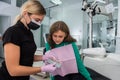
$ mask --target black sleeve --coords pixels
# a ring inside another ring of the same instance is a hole
[[[12,27],[11,27],[9,28],[5,31],[5,32],[3,36],[3,46],[7,43],[12,43],[19,46],[20,44],[20,38],[19,33],[20,31]]]

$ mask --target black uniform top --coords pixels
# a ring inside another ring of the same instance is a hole
[[[32,66],[33,62],[34,54],[36,50],[36,46],[34,41],[33,34],[31,31],[26,28],[22,22],[18,21],[15,25],[7,29],[3,36],[3,46],[7,43],[12,43],[20,47],[20,65],[27,66]],[[29,80],[29,76],[22,76],[14,77],[10,76],[7,70],[6,66],[5,61],[2,63],[2,67],[0,69],[0,80]],[[14,50],[13,53],[10,54],[14,56]]]

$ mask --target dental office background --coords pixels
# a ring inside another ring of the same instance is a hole
[[[49,28],[53,22],[58,21],[56,20],[61,20],[65,21],[68,25],[70,29],[70,31],[73,37],[76,38],[79,49],[84,49],[89,47],[89,25],[90,25],[89,21],[89,17],[87,12],[81,10],[83,5],[82,6],[83,0],[60,0],[63,2],[59,4],[52,3],[50,0],[39,0],[43,5],[46,8],[47,14],[43,21],[41,26],[37,31],[33,31],[36,44],[38,48],[44,47],[45,43],[45,34],[48,34],[49,30]],[[109,3],[112,3],[114,9],[112,13],[111,11],[111,19],[109,15],[100,14],[96,14],[93,18],[92,25],[93,23],[92,30],[92,47],[103,47],[105,48],[107,53],[112,53],[116,54],[120,53],[120,16],[117,15],[120,14],[120,0],[107,0],[109,5]],[[20,6],[27,0],[0,0],[0,35],[2,36],[5,30],[13,24],[13,21],[16,15],[19,14]],[[4,57],[2,47],[2,41],[0,41],[0,59],[3,59]],[[98,3],[98,5],[105,6],[108,4]],[[86,0],[89,2],[93,2],[95,0]]]

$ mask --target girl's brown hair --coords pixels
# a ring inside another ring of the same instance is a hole
[[[66,23],[62,21],[58,21],[54,23],[53,23],[51,27],[50,28],[48,39],[48,43],[50,44],[51,48],[52,48],[56,47],[54,46],[55,44],[52,38],[53,33],[54,33],[60,30],[64,32],[66,35],[66,37],[65,37],[63,42],[69,42],[67,43],[72,42],[76,42],[76,41],[70,34],[69,28],[68,27]]]

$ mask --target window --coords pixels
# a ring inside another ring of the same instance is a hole
[[[17,0],[16,2],[16,6],[19,7],[21,7],[22,4],[28,0]]]
[[[5,2],[9,4],[11,4],[11,0],[0,0],[0,1]]]

